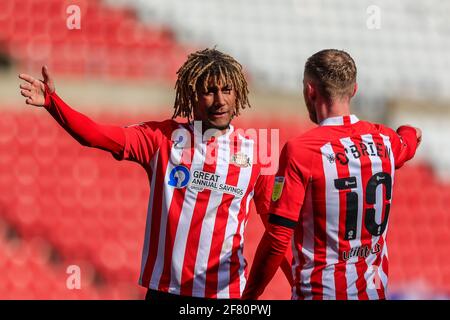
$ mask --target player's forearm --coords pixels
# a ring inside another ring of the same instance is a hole
[[[285,276],[287,280],[292,287],[293,283],[293,278],[291,270],[291,266],[290,263],[285,255],[282,260],[280,266],[281,269],[285,275]],[[267,214],[260,214],[260,216],[266,230],[269,226],[269,215]]]
[[[70,107],[55,93],[51,93],[46,92],[46,101],[44,106],[56,121],[73,137],[81,144],[85,146],[99,148],[114,153],[119,154],[123,151],[125,144],[125,135],[122,128],[117,126],[110,126],[97,124],[86,116],[74,110]]]
[[[282,260],[280,266],[280,267],[284,274],[288,282],[291,287],[293,286],[294,281],[292,273],[292,269],[291,264],[286,256],[287,255],[285,255]]]
[[[283,259],[292,234],[292,229],[276,225],[270,224],[268,229],[265,232],[258,246],[252,266],[247,284],[241,299],[257,299],[263,292],[265,288],[275,274]]]

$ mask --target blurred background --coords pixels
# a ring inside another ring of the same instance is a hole
[[[400,124],[409,123],[422,128],[424,137],[416,158],[397,172],[388,234],[389,252],[389,298],[394,299],[449,299],[450,292],[450,159],[450,2],[445,0],[369,0],[107,0],[0,0],[0,299],[143,299],[146,290],[137,285],[138,279],[149,189],[146,174],[137,164],[115,161],[109,153],[82,147],[58,126],[45,110],[26,106],[18,88],[20,82],[16,74],[25,72],[39,77],[41,65],[47,64],[54,77],[58,94],[74,108],[101,123],[122,125],[151,120],[162,120],[171,117],[173,109],[175,73],[191,51],[213,46],[233,56],[242,63],[250,83],[252,108],[245,110],[236,121],[238,127],[280,129],[280,144],[312,127],[307,117],[301,93],[302,67],[309,56],[324,48],[342,49],[354,56],[358,69],[359,91],[353,102],[354,112],[362,119],[380,122],[395,128]],[[261,223],[253,212],[247,227],[245,253],[250,264],[263,230]],[[288,284],[280,271],[263,294],[264,299],[290,299]],[[81,272],[81,289],[70,289],[71,266],[77,266]]]

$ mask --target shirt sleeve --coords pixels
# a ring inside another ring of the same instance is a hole
[[[256,209],[258,214],[268,214],[269,210],[272,192],[272,188],[274,183],[274,175],[264,175],[260,174],[255,185],[254,197],[253,197]]]
[[[284,147],[280,156],[279,169],[274,179],[274,183],[271,200],[270,213],[286,218],[293,221],[298,221],[301,209],[304,199],[309,177],[309,165],[306,151],[298,143],[288,142]]]
[[[123,152],[125,141],[125,137],[123,128],[119,126],[115,126],[99,124],[83,114],[73,109],[62,100],[55,92],[51,93],[46,88],[44,107],[51,115],[72,137],[78,141],[81,145],[101,149],[110,152],[115,156],[116,156]]]
[[[114,157],[118,160],[128,160],[140,163],[140,164],[144,165],[149,163],[155,154],[162,142],[166,134],[166,130],[171,126],[171,120],[160,122],[146,122],[128,126],[124,128],[125,140],[125,146],[122,153]]]
[[[391,129],[384,126],[380,125],[380,131],[390,137],[394,158],[395,164],[395,168],[397,169],[403,166],[405,162],[413,158],[417,149],[418,145],[417,135],[416,131],[413,127],[407,126],[402,126],[397,129],[397,132]]]

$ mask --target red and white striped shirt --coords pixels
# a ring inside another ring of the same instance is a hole
[[[358,120],[355,115],[329,118],[323,121],[320,126],[288,142],[281,153],[279,170],[276,179],[270,212],[285,218],[298,222],[292,239],[293,259],[292,269],[294,280],[292,299],[382,299],[386,297],[388,270],[388,253],[386,245],[386,236],[393,189],[395,169],[400,167],[415,153],[407,152],[406,143],[398,134],[391,129],[380,125]]]
[[[273,176],[261,175],[261,168],[255,156],[255,141],[236,134],[232,126],[222,135],[216,138],[206,139],[191,125],[178,123],[172,120],[161,122],[148,122],[125,128],[126,143],[124,153],[115,158],[135,161],[141,164],[147,171],[151,188],[148,209],[140,278],[139,283],[144,287],[180,295],[214,298],[240,298],[246,283],[246,262],[243,255],[244,239],[244,230],[248,217],[250,201],[254,197],[256,207],[259,213],[267,213],[270,202],[270,196],[273,183]]]

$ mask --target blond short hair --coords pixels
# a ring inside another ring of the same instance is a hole
[[[357,69],[353,58],[345,51],[333,49],[326,49],[316,53],[310,57],[308,59],[305,65],[305,75],[316,81],[319,86],[319,90],[324,97],[330,100],[349,98],[353,95],[354,87],[356,83]]]

